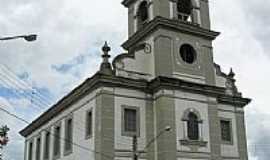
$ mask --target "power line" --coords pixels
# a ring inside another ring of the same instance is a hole
[[[17,116],[18,115],[13,114],[10,112],[2,108],[3,107],[5,106],[0,105],[0,110],[4,112],[9,115],[14,117],[27,124],[29,124],[31,123],[26,120]]]
[[[31,84],[28,83],[28,82],[21,79],[17,76],[17,75],[11,68],[4,64],[2,64],[2,67],[4,71],[18,81],[19,83],[27,88],[28,88],[34,92],[38,94],[35,95],[42,100],[50,102],[53,101],[52,98],[44,95],[39,91],[33,88]]]
[[[56,138],[57,138],[65,142],[71,143],[73,145],[79,148],[92,152],[96,154],[100,154],[104,156],[105,157],[109,158],[111,160],[113,157],[114,159],[114,157],[103,153],[98,151],[96,151],[86,147],[73,142],[65,138],[63,138],[60,136],[56,135],[45,129],[44,129],[40,131],[45,131],[49,133]],[[23,118],[20,117],[15,114],[12,113],[5,109],[1,108],[2,107],[5,107],[2,105],[0,105],[1,106],[0,108],[0,110],[17,119],[27,124],[30,124],[30,122],[29,122]]]
[[[8,74],[11,75],[8,77],[14,80],[20,84],[23,85],[23,88],[27,88],[30,89],[28,88],[32,89],[32,87],[28,84],[26,84],[26,82],[17,77],[16,73],[6,65],[4,64],[0,64],[0,68],[2,65],[3,70]],[[82,128],[79,127],[83,127],[79,124],[82,124],[78,121],[74,121],[74,122],[79,125],[75,125],[78,126],[79,126],[78,129],[84,131]],[[47,101],[49,100],[43,99],[38,99],[39,102],[47,103],[51,103]],[[46,97],[41,93],[39,91],[39,95],[43,97]],[[120,142],[123,144],[128,144],[130,143]],[[39,108],[42,109],[44,108]]]
[[[8,83],[14,86],[12,86],[12,87],[17,90],[21,90],[22,91],[24,96],[27,98],[28,98],[32,101],[34,97],[32,96],[34,95],[26,91],[26,88],[21,86],[22,85],[18,84],[18,82],[7,75],[6,75],[2,73],[0,73],[1,77],[0,78],[1,79],[8,82],[5,83]],[[38,99],[36,99],[39,103],[39,104],[43,106],[47,106],[48,104],[43,101],[42,101]]]
[[[6,81],[6,85],[8,83],[12,89],[19,90],[23,91],[21,93],[23,92],[23,95],[27,98],[29,98],[29,100],[33,100],[34,96],[33,98],[33,94],[32,94],[28,92],[27,92],[25,88],[16,83],[16,81],[15,81],[6,75],[1,73],[0,72],[1,77],[0,78],[2,81]],[[47,104],[42,101],[41,101],[37,99],[36,99],[39,103],[39,104],[43,106],[47,106]]]
[[[74,123],[78,124],[75,126],[77,126],[79,130],[84,131],[82,128],[84,128],[80,125],[82,124],[77,121],[74,121]],[[125,144],[125,145],[129,143],[121,142],[116,142],[120,144]],[[4,82],[4,83],[10,87],[14,87],[10,85],[6,82]],[[18,92],[14,92],[17,97],[20,98],[17,93]],[[23,94],[26,98],[29,98],[25,96],[27,95]],[[44,109],[42,108],[38,107],[41,109]],[[3,81],[3,79],[1,80]],[[37,105],[39,105],[38,103]],[[76,129],[75,131],[77,131]],[[6,68],[7,68],[7,67],[6,66]],[[1,73],[0,72],[0,74],[1,74]],[[20,81],[20,80],[19,79],[19,81]],[[16,84],[16,86],[17,86],[17,85]],[[29,123],[29,122],[28,121],[28,123]]]
[[[75,126],[78,126],[78,129],[82,131],[85,131],[83,130],[84,126],[83,128],[81,124],[83,124],[78,121],[74,121],[74,123],[78,124]],[[129,143],[121,142],[116,142],[120,144],[131,145]],[[19,98],[19,97],[17,93],[18,92],[14,92],[17,97]],[[12,87],[14,87],[8,84],[6,83],[8,82],[4,83],[9,86]],[[27,99],[28,97],[27,98],[25,94],[23,94]],[[37,108],[44,109],[40,107],[39,107]],[[39,105],[38,103],[37,105]],[[2,80],[3,82],[3,79]]]
[[[18,98],[19,100],[22,96],[23,97],[32,102],[32,104],[35,104],[31,106],[35,107],[34,108],[40,111],[40,109],[43,109],[41,110],[46,109],[40,106],[41,104],[35,101],[33,101],[29,100],[27,95],[23,94],[25,93],[18,92],[14,89],[15,90],[11,90],[14,96]],[[15,87],[11,85],[7,82],[7,81],[0,78],[0,79],[2,82],[3,83],[7,86],[11,88]]]

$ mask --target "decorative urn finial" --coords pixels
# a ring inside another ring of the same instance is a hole
[[[235,76],[235,72],[234,74],[232,67],[230,70],[230,74],[229,72],[228,76],[233,79]]]
[[[234,79],[235,75],[235,74],[232,68],[231,67],[229,74],[227,75],[226,86],[226,93],[229,95],[237,96],[241,96],[241,93],[239,93],[237,88],[235,84],[236,80]]]
[[[111,49],[108,45],[107,41],[105,41],[105,43],[103,47],[102,46],[102,51],[105,53],[107,53],[111,51]]]
[[[109,63],[109,59],[111,56],[110,57],[109,53],[111,50],[111,49],[108,45],[107,41],[105,41],[105,43],[103,47],[102,46],[103,55],[102,53],[103,62],[101,63],[100,70],[99,72],[104,74],[111,75],[113,74],[112,68],[110,62]]]

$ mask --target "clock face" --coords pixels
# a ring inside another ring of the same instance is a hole
[[[180,48],[180,55],[183,61],[189,64],[193,64],[196,60],[196,55],[197,57],[195,49],[190,45],[188,44],[183,44]]]

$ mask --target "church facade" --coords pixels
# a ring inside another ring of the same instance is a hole
[[[72,91],[20,132],[25,138],[25,160],[109,160],[129,160],[133,159],[150,160],[248,160],[244,113],[244,107],[249,104],[251,100],[242,96],[235,84],[235,74],[232,69],[228,74],[222,72],[220,66],[214,63],[212,42],[220,34],[210,29],[209,4],[208,0],[125,0],[121,3],[128,8],[128,40],[121,45],[128,52],[118,55],[110,64],[110,48],[107,43],[102,47],[103,55],[103,61],[98,72]]]

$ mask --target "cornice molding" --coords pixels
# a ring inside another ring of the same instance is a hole
[[[200,26],[191,23],[173,19],[168,19],[163,17],[157,16],[152,20],[147,23],[139,30],[133,35],[125,42],[122,45],[123,48],[128,50],[137,43],[151,33],[157,30],[157,29],[164,28],[171,30],[175,30],[179,32],[186,33],[198,36],[206,39],[213,40],[221,33],[201,28]]]
[[[68,108],[88,94],[101,87],[117,87],[131,89],[141,91],[152,95],[156,93],[161,89],[174,90],[184,90],[190,92],[206,95],[217,98],[219,103],[228,104],[234,105],[238,107],[243,107],[248,104],[251,100],[246,98],[238,97],[233,97],[225,94],[225,88],[200,84],[189,82],[174,78],[166,77],[158,77],[149,82],[145,80],[138,80],[120,77],[113,75],[106,75],[98,72],[90,78],[89,78],[76,88],[45,112],[28,126],[19,133],[25,137],[32,133],[34,131],[42,126]]]

